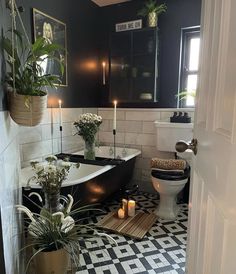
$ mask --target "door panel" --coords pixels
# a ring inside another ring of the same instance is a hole
[[[193,176],[190,198],[190,213],[186,273],[191,274],[236,274],[235,256],[236,252],[236,180],[235,176],[236,166],[236,80],[235,72],[236,68],[236,18],[235,14],[236,6],[236,0],[204,0],[202,4],[202,11],[200,69],[199,85],[198,89],[194,131],[194,138],[198,138],[198,153],[193,160]]]

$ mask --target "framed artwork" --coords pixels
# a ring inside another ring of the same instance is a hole
[[[55,56],[64,62],[64,73],[62,76],[58,62],[51,60],[46,59],[42,64],[43,72],[60,76],[61,82],[60,86],[68,86],[67,79],[67,54],[66,56],[67,48],[66,25],[66,24],[40,11],[36,9],[33,9],[33,13],[34,35],[34,40],[42,36],[46,38],[50,42],[56,43],[64,48],[65,52],[63,50],[57,54],[60,56]]]

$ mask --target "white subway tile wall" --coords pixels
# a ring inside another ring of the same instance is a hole
[[[2,225],[3,245],[5,261],[6,273],[23,273],[21,267],[19,256],[18,252],[20,248],[20,238],[17,236],[20,230],[20,215],[16,213],[15,204],[19,204],[21,201],[21,189],[19,185],[20,156],[19,151],[19,142],[18,137],[19,127],[10,119],[8,112],[1,111],[0,114],[0,202]],[[34,134],[37,139],[37,130],[28,136],[30,139]]]
[[[154,192],[151,182],[150,175],[150,161],[152,157],[169,158],[173,158],[174,154],[173,153],[157,151],[156,146],[156,129],[153,122],[156,120],[168,121],[170,117],[176,109],[132,109],[117,109],[117,134],[116,138],[117,146],[133,147],[140,149],[142,153],[140,157],[137,158],[133,177],[132,184],[138,184],[140,189],[149,192]],[[99,132],[99,140],[101,144],[112,145],[113,141],[112,129],[113,125],[113,108],[98,108],[98,115],[101,115],[104,120]],[[194,109],[185,109],[188,113],[194,119]]]
[[[59,108],[48,108],[44,116],[43,120],[39,126],[31,128],[25,127],[20,127],[20,139],[19,137],[20,144],[21,166],[25,167],[29,165],[30,160],[43,160],[47,156],[52,154],[56,154],[61,152],[61,142],[62,144],[62,152],[68,153],[77,151],[83,148],[84,143],[81,137],[77,135],[75,135],[76,131],[73,125],[74,121],[79,118],[79,114],[90,112],[97,113],[97,108],[62,108],[62,129],[63,127],[62,136],[62,143],[61,140],[61,136],[59,128]]]

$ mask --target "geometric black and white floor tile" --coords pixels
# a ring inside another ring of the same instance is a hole
[[[136,240],[116,234],[110,234],[117,241],[118,246],[113,246],[99,239],[86,244],[86,249],[82,251],[80,258],[81,267],[75,274],[131,274],[135,273],[146,274],[153,274],[158,273],[167,274],[180,274],[185,273],[186,241],[187,237],[187,228],[188,208],[186,204],[182,204],[177,220],[171,221],[158,220],[142,240]],[[158,200],[157,195],[140,192],[133,197],[136,201],[137,206],[137,210],[149,211],[155,209],[158,204]],[[113,200],[104,204],[103,208],[107,213],[97,215],[93,217],[93,222],[96,222],[102,218],[109,212],[118,209],[119,205],[119,201]]]

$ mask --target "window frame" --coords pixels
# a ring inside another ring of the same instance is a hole
[[[189,75],[195,75],[197,74],[199,80],[199,67],[198,70],[189,71],[187,67],[187,64],[189,64],[190,54],[190,41],[195,37],[200,38],[200,26],[195,26],[197,27],[183,28],[181,31],[181,37],[180,58],[179,80],[178,89],[178,94],[182,91],[186,89],[187,85],[187,80]],[[193,108],[196,106],[188,106],[186,105],[186,101],[185,99],[181,100],[179,100],[179,96],[178,96],[177,105],[177,107],[188,108]]]

